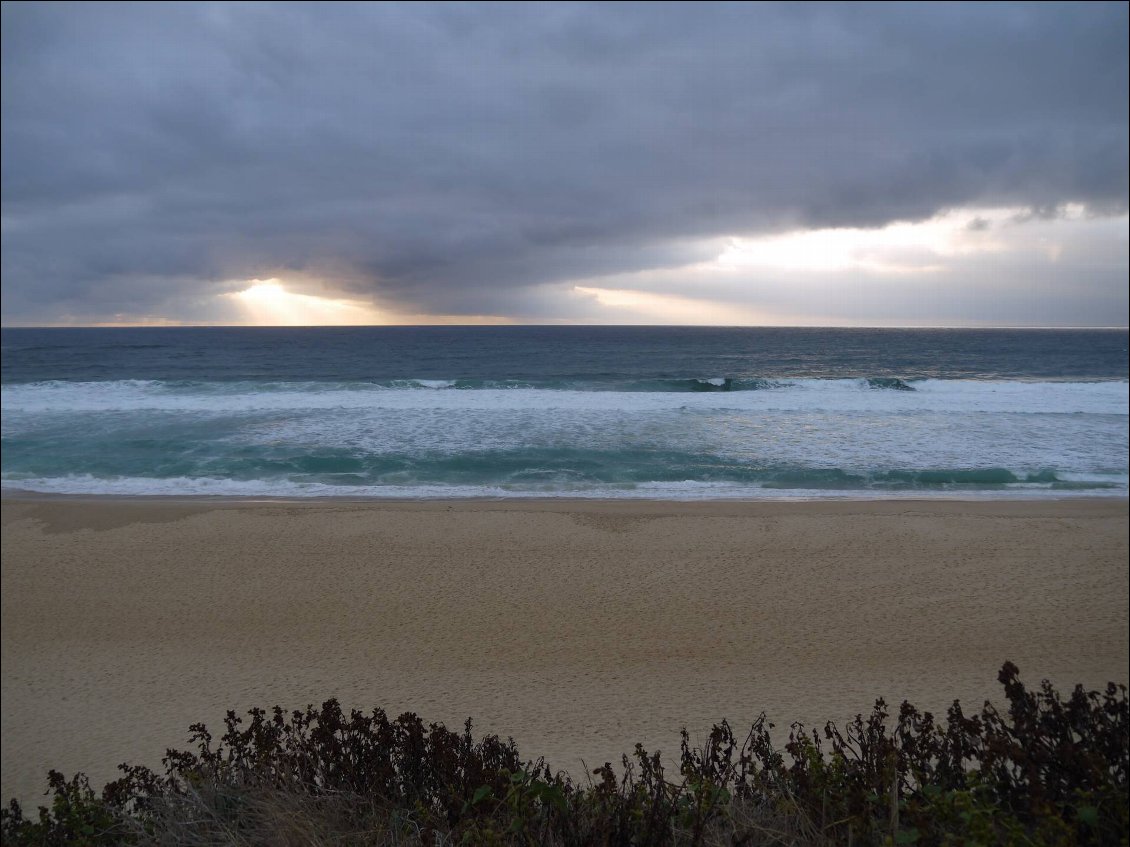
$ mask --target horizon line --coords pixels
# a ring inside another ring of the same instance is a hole
[[[970,326],[946,324],[930,325],[825,325],[803,324],[787,325],[765,324],[669,324],[539,323],[510,323],[488,324],[426,323],[422,324],[314,324],[304,325],[280,324],[89,324],[0,324],[0,330],[19,329],[331,329],[436,328],[530,328],[534,327],[623,328],[736,329],[850,329],[871,330],[894,329],[1036,330],[1130,330],[1130,325],[1021,325],[1011,324]]]

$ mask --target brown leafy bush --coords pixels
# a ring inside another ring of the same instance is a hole
[[[168,751],[164,774],[123,764],[123,775],[96,796],[80,774],[69,781],[52,771],[53,804],[29,820],[14,800],[1,816],[3,844],[39,845],[166,844],[557,844],[561,845],[776,844],[1127,844],[1128,699],[1126,687],[1109,684],[1103,692],[1075,689],[1065,701],[1047,682],[1031,692],[1019,681],[1017,667],[1006,662],[999,675],[1009,707],[1003,714],[989,704],[968,718],[955,700],[943,724],[905,702],[893,721],[883,701],[842,729],[828,723],[821,732],[793,724],[782,750],[775,749],[763,714],[742,739],[723,720],[700,749],[692,747],[684,730],[676,778],[670,778],[659,755],[639,747],[616,769],[606,762],[581,785],[540,760],[524,761],[513,743],[489,734],[476,742],[469,721],[461,734],[406,713],[392,721],[383,711],[345,713],[334,699],[304,711],[252,710],[245,721],[230,711],[218,742],[201,723],[190,728],[194,752]]]

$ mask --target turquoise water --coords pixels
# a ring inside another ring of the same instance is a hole
[[[3,330],[3,480],[4,489],[64,493],[284,496],[574,496],[675,498],[1127,495],[1127,335],[1125,331],[779,330],[554,327],[484,328]]]

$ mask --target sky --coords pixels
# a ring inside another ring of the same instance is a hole
[[[1124,3],[773,4],[49,3],[4,2],[2,8],[2,323],[6,325],[517,323],[936,326],[1126,326],[1128,305],[1128,5]]]

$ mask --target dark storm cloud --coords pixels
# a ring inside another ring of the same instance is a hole
[[[511,313],[527,287],[597,274],[676,266],[704,258],[698,239],[800,226],[869,226],[925,216],[954,205],[1023,206],[1038,214],[1073,200],[1105,213],[1125,211],[1127,191],[1127,4],[939,5],[724,5],[54,4],[6,3],[3,7],[3,278],[5,317],[148,311],[210,281],[250,278],[292,269],[332,277],[338,284],[428,313]]]

